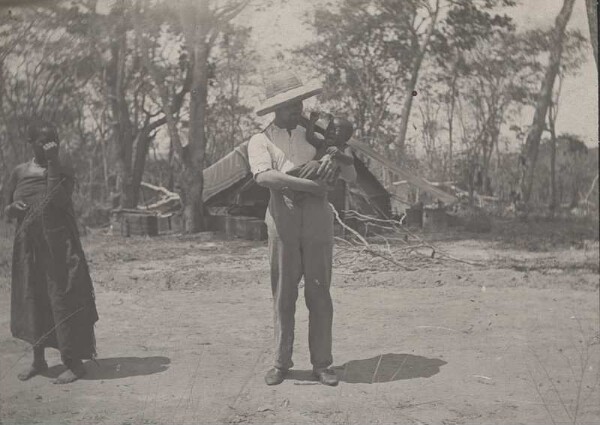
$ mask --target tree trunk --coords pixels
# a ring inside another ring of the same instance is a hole
[[[168,160],[168,173],[166,187],[169,191],[173,192],[175,184],[174,175],[175,177],[174,168],[175,164],[174,159],[174,143],[171,138],[169,145]]]
[[[150,142],[153,137],[152,133],[166,122],[170,141],[168,161],[169,168],[167,185],[169,190],[173,190],[174,182],[174,149],[178,154],[185,167],[191,167],[190,157],[184,153],[175,116],[180,110],[183,104],[185,96],[189,90],[192,76],[188,65],[182,89],[171,97],[168,86],[165,80],[164,72],[159,65],[155,64],[149,56],[150,47],[144,36],[143,26],[140,20],[140,9],[138,8],[133,20],[137,38],[140,44],[141,58],[151,77],[158,91],[161,102],[162,111],[164,115],[161,119],[151,122],[149,116],[144,126],[140,131],[138,139],[134,167],[134,184],[139,192]],[[194,28],[194,24],[186,26]]]
[[[125,208],[135,208],[132,181],[131,167],[132,151],[132,130],[126,96],[125,78],[127,38],[126,33],[125,10],[123,4],[115,4],[121,14],[121,19],[116,28],[116,33],[110,49],[111,56],[107,71],[107,84],[110,100],[113,124],[113,130],[112,139],[114,144],[113,155],[117,176],[117,187],[120,194],[120,207]]]
[[[590,38],[597,67],[598,69],[598,32],[597,9],[597,0],[586,0],[586,5],[588,20],[590,34]]]
[[[437,18],[439,11],[439,1],[436,3],[435,10],[431,18],[423,43],[419,46],[418,40],[415,40],[415,48],[416,56],[411,71],[411,76],[405,88],[405,97],[403,101],[400,116],[400,125],[398,141],[397,142],[400,158],[402,158],[405,150],[406,137],[413,99],[413,93],[416,89],[421,65],[426,54],[429,43],[436,25]]]
[[[551,139],[550,141],[551,145],[551,162],[550,166],[551,178],[551,198],[549,208],[551,217],[554,217],[558,204],[557,198],[556,177],[556,152],[557,148],[556,127],[555,123],[558,115],[558,108],[560,96],[562,89],[562,84],[563,80],[559,74],[558,86],[554,100],[550,104],[548,112],[548,130],[550,131]]]
[[[492,183],[490,176],[490,170],[492,161],[492,157],[494,149],[498,144],[498,140],[500,135],[500,129],[496,122],[494,123],[494,127],[489,130],[490,135],[489,140],[490,146],[484,146],[483,153],[482,183],[482,190],[483,194],[489,196],[493,196],[494,194]]]
[[[204,229],[202,193],[203,189],[203,172],[205,161],[206,138],[205,129],[205,124],[207,100],[207,66],[208,46],[204,43],[197,43],[194,47],[194,67],[190,103],[190,121],[189,142],[186,148],[186,155],[189,155],[191,166],[185,167],[184,174],[184,189],[185,194],[184,219],[184,228],[186,233],[194,233]]]
[[[397,142],[398,152],[401,158],[403,157],[405,150],[406,136],[408,127],[408,123],[411,113],[413,98],[413,93],[416,87],[421,64],[425,54],[425,51],[419,51],[411,72],[411,77],[405,89],[405,96],[402,105],[400,116],[400,124],[398,141]]]
[[[570,17],[573,8],[574,0],[564,0],[563,6],[556,19],[552,37],[553,39],[549,62],[536,103],[534,116],[532,125],[526,140],[524,156],[522,163],[522,172],[521,189],[522,197],[526,211],[530,200],[535,168],[542,132],[544,131],[547,111],[552,99],[552,93],[554,82],[559,70],[563,45],[565,29]]]
[[[151,136],[146,129],[141,129],[136,138],[135,148],[135,156],[131,176],[131,197],[129,201],[132,206],[126,208],[136,208],[138,204],[142,180],[145,168],[146,161],[151,140]]]
[[[99,143],[100,143],[102,155],[102,161],[103,175],[104,183],[103,200],[105,201],[109,198],[110,192],[108,162],[108,158],[106,146],[105,141],[103,136]]]
[[[447,179],[449,176],[449,180],[454,180],[454,173],[453,148],[454,142],[453,138],[454,134],[454,127],[453,125],[455,108],[456,104],[456,88],[458,77],[458,67],[460,56],[458,56],[454,66],[453,71],[450,90],[450,107],[447,114],[448,132],[449,147],[448,158],[448,166],[447,164],[448,175],[443,178]]]
[[[557,144],[554,121],[553,112],[551,109],[548,114],[549,118],[549,126],[551,137],[550,167],[551,181],[551,198],[549,208],[551,217],[554,217],[556,210],[557,205],[556,174],[556,154]]]
[[[208,0],[191,3],[188,11],[196,16],[194,20],[184,19],[184,25],[189,25],[184,31],[186,42],[191,54],[192,68],[192,82],[190,92],[190,122],[188,144],[185,149],[184,155],[187,159],[188,164],[184,163],[182,197],[184,206],[183,210],[184,228],[184,233],[194,233],[204,230],[204,209],[202,200],[203,182],[203,171],[205,163],[206,140],[205,127],[207,107],[209,43],[208,34],[211,23],[208,4]],[[194,27],[189,27],[190,23]]]
[[[93,191],[94,185],[94,165],[95,155],[91,156],[90,157],[88,163],[88,173],[87,196],[89,204],[90,205],[92,205],[95,198],[94,189]]]

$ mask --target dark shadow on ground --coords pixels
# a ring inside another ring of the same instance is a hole
[[[96,362],[92,361],[85,362],[86,375],[81,379],[88,380],[97,380],[116,379],[137,376],[149,375],[162,372],[168,369],[170,362],[170,358],[159,356],[153,357],[120,357],[101,359],[97,359]],[[48,369],[43,375],[47,377],[54,378],[58,377],[65,369],[64,365],[56,365]]]
[[[418,378],[428,378],[440,372],[440,367],[448,363],[443,360],[408,354],[401,354],[387,353],[367,359],[350,361],[340,366],[334,366],[333,369],[342,382],[353,383],[364,383],[368,384],[379,383]],[[285,379],[300,381],[316,381],[310,370],[290,370]]]

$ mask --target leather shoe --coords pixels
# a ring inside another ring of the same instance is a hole
[[[335,386],[340,382],[335,372],[330,369],[324,368],[326,369],[317,369],[313,370],[313,375],[318,379],[320,383],[330,386]]]
[[[276,385],[281,384],[284,380],[287,371],[282,369],[279,369],[274,367],[267,372],[264,379],[267,385]]]

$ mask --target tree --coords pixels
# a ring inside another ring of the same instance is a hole
[[[419,77],[424,64],[438,66],[448,58],[448,46],[466,46],[473,43],[496,28],[507,26],[511,20],[504,16],[492,15],[489,11],[499,5],[513,5],[513,0],[486,0],[482,1],[464,0],[371,0],[366,2],[357,0],[342,0],[337,8],[322,6],[316,9],[312,23],[317,40],[299,51],[318,71],[326,76],[326,89],[324,98],[332,104],[352,115],[359,136],[397,160],[402,160],[414,96],[418,94]]]
[[[209,81],[207,117],[207,139],[206,164],[210,165],[218,160],[228,153],[237,145],[248,139],[251,133],[256,132],[259,128],[251,108],[243,102],[243,98],[247,96],[249,89],[254,86],[251,76],[256,73],[256,67],[257,59],[255,51],[249,47],[251,29],[231,24],[225,25],[218,41],[212,51],[211,60],[211,66],[214,70],[213,75]]]
[[[375,1],[343,0],[336,11],[325,5],[318,7],[311,23],[316,33],[316,41],[298,50],[304,62],[308,62],[316,71],[325,76],[324,93],[323,97],[324,101],[339,110],[350,115],[356,129],[356,137],[373,145],[386,146],[380,140],[386,122],[395,121],[397,114],[392,111],[392,104],[396,101],[401,82],[408,70],[406,61],[397,59],[409,56],[408,34],[399,35],[394,21],[378,9]]]
[[[593,0],[586,0],[586,7],[588,19],[590,37],[590,41],[593,49],[594,57],[598,70],[598,25],[597,8],[598,2]]]
[[[382,0],[381,4],[386,13],[393,19],[408,30],[410,43],[409,68],[408,77],[405,81],[402,104],[400,112],[400,124],[398,138],[395,142],[400,153],[404,153],[404,148],[413,99],[423,61],[427,53],[440,16],[441,6],[441,0],[418,1]]]
[[[557,146],[556,125],[555,125],[558,112],[558,99],[560,96],[562,85],[562,79],[559,75],[559,82],[556,96],[549,108],[548,113],[548,129],[550,133],[551,152],[550,157],[550,176],[551,198],[549,208],[551,216],[554,216],[557,207],[556,170],[556,154]]]
[[[167,126],[170,139],[177,152],[182,164],[182,173],[180,177],[181,195],[183,206],[184,232],[193,233],[204,229],[204,209],[202,200],[203,178],[203,170],[206,162],[208,94],[211,73],[210,56],[218,37],[229,22],[247,6],[250,0],[218,2],[207,0],[182,0],[175,3],[162,3],[160,11],[172,17],[171,26],[182,33],[185,48],[187,53],[186,60],[190,77],[189,84],[190,97],[189,102],[189,128],[187,142],[181,137],[176,118],[177,110],[172,107],[169,90],[165,86],[164,76],[160,68],[145,54],[141,57],[148,68],[154,82],[158,88],[161,106]],[[137,30],[143,47],[148,45],[142,34],[141,26],[137,25]]]
[[[187,47],[190,54],[190,61],[192,69],[192,78],[190,104],[190,121],[188,142],[186,149],[182,182],[182,199],[184,206],[184,225],[186,234],[204,230],[204,209],[202,200],[203,180],[203,175],[202,171],[205,165],[206,143],[206,127],[210,53],[218,36],[225,25],[241,12],[248,5],[249,0],[234,0],[222,2],[212,2],[208,0],[184,0],[180,12],[180,19]]]
[[[495,27],[504,27],[511,20],[505,16],[493,16],[487,11],[499,5],[512,6],[516,3],[511,0],[486,0],[482,1],[472,0],[413,0],[409,1],[397,0],[380,0],[382,8],[398,23],[399,27],[408,29],[411,54],[406,58],[410,62],[408,75],[404,83],[403,97],[400,115],[400,125],[398,138],[396,142],[399,151],[403,153],[412,108],[413,98],[417,93],[417,85],[422,66],[427,55],[436,56],[445,55],[445,43],[440,41],[447,41],[450,36],[454,44],[458,46],[471,44],[483,35],[491,33]]]
[[[492,162],[492,155],[499,152],[502,127],[512,115],[516,115],[530,100],[529,88],[538,77],[538,62],[530,55],[531,48],[526,38],[516,32],[510,27],[476,43],[467,51],[462,52],[460,72],[452,83],[454,87],[456,108],[461,145],[463,150],[459,164],[464,183],[470,194],[471,202],[475,191],[481,194],[492,195],[494,191],[491,178]]]
[[[557,76],[558,80],[558,85],[554,91],[547,115],[547,126],[546,130],[550,132],[550,143],[551,147],[550,160],[550,179],[551,197],[549,205],[550,214],[553,216],[558,206],[557,190],[556,185],[556,163],[557,139],[556,122],[559,110],[560,102],[560,98],[563,81],[569,76],[575,74],[580,67],[583,60],[583,45],[586,39],[577,31],[570,31],[565,33],[564,48],[562,54],[560,68]],[[542,51],[548,51],[552,47],[548,43],[552,41],[551,34],[541,32],[541,38],[534,33],[534,37],[538,41],[533,43],[541,48]]]
[[[468,1],[456,2],[454,7],[448,11],[445,17],[440,23],[431,42],[431,50],[435,53],[432,58],[436,65],[431,67],[428,79],[447,88],[445,93],[438,93],[438,101],[446,106],[446,128],[448,136],[448,169],[451,174],[454,169],[455,131],[455,125],[457,102],[460,96],[459,88],[463,83],[462,79],[468,77],[469,73],[466,56],[479,45],[484,44],[495,36],[497,41],[501,39],[502,34],[514,32],[515,28],[510,17],[491,13],[493,6],[514,6],[515,2],[510,1],[490,2],[478,5]]]
[[[166,113],[156,101],[155,88],[146,74],[145,68],[141,66],[143,56],[152,56],[156,54],[157,43],[141,45],[133,35],[133,22],[135,10],[123,0],[113,3],[111,15],[115,22],[110,35],[110,58],[106,66],[106,82],[113,121],[113,139],[115,144],[114,155],[121,197],[120,204],[122,208],[135,208],[138,203],[139,190],[144,170],[150,144],[155,137],[159,128],[167,123]],[[168,80],[169,87],[174,94],[170,100],[169,108],[172,114],[178,112],[182,106],[186,95],[191,89],[193,76],[192,67],[184,63],[182,67],[177,62],[168,69],[178,73],[177,77]],[[162,25],[161,16],[154,14],[155,21],[153,28],[158,29],[152,34],[155,38],[159,36]]]
[[[526,210],[531,196],[531,191],[540,141],[542,133],[545,127],[546,115],[551,102],[552,92],[555,80],[560,68],[561,57],[563,49],[563,44],[566,26],[570,18],[573,8],[574,0],[564,0],[563,5],[555,21],[555,25],[552,31],[552,46],[548,64],[536,102],[534,115],[532,124],[527,136],[521,163],[522,171],[521,192],[523,200]]]
[[[441,137],[442,129],[440,116],[443,112],[443,103],[438,101],[440,97],[436,90],[430,84],[421,85],[419,108],[418,109],[419,113],[418,126],[420,130],[420,140],[425,151],[426,175],[429,180],[442,181],[446,180],[448,173],[448,151],[443,148]]]

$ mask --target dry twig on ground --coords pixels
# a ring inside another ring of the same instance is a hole
[[[362,270],[379,270],[393,268],[398,268],[408,271],[414,271],[428,263],[444,261],[452,261],[459,262],[474,266],[481,266],[482,264],[458,258],[451,255],[412,232],[403,224],[402,220],[380,219],[362,214],[352,210],[345,211],[345,218],[359,222],[365,226],[365,237],[343,221],[334,206],[330,204],[337,223],[344,229],[345,238],[335,238],[345,243],[338,247],[334,258],[336,265],[346,267],[352,265]],[[370,231],[374,234],[375,241],[371,242],[366,238]],[[374,233],[373,229],[381,230],[381,233]],[[364,261],[368,261],[369,267],[365,267]]]

